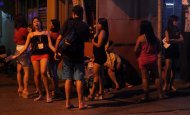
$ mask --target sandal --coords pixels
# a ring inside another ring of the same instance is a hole
[[[91,95],[89,95],[86,97],[86,101],[93,101],[94,99],[95,98]]]
[[[71,109],[76,107],[72,104],[69,105],[65,107],[67,109]]]
[[[103,94],[98,94],[95,98],[95,100],[103,100],[104,99]]]
[[[79,110],[82,110],[91,108],[93,106],[90,106],[86,104],[83,104],[79,105]]]
[[[21,96],[22,96],[23,90],[23,88],[19,88],[18,91],[18,95]]]
[[[169,97],[167,95],[163,94],[162,94],[157,97],[160,99],[167,99]]]
[[[26,98],[25,99],[29,98],[29,92],[24,92],[23,90],[22,97],[22,98]]]
[[[34,101],[38,101],[42,99],[42,95],[39,95],[38,97],[34,99]]]
[[[150,100],[150,98],[145,96],[145,97],[142,98],[137,102],[142,103],[149,102]]]
[[[52,98],[51,97],[47,97],[46,99],[46,103],[50,103],[53,102]]]

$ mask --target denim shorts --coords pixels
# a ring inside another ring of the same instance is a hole
[[[85,68],[84,67],[84,63],[75,63],[68,61],[64,60],[63,63],[62,67],[63,71],[62,73],[63,73],[62,79],[67,80],[84,80],[84,74]]]

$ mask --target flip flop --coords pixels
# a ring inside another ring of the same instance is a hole
[[[38,101],[42,100],[42,95],[40,95],[34,99],[34,101]]]
[[[76,107],[72,104],[70,104],[71,105],[64,107],[67,109],[71,109]]]
[[[88,105],[86,104],[81,107],[79,107],[79,110],[82,110],[91,108],[93,107]]]

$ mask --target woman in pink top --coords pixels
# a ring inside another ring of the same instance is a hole
[[[142,81],[144,93],[144,96],[141,101],[148,101],[149,99],[149,85],[148,81],[149,73],[155,77],[155,84],[157,87],[158,92],[159,96],[159,98],[163,98],[162,90],[160,82],[160,77],[158,71],[157,63],[157,59],[159,52],[159,46],[160,48],[159,42],[157,38],[154,33],[151,22],[145,20],[141,22],[140,30],[140,34],[138,38],[137,39],[134,51],[135,51],[135,53],[139,52],[138,59],[139,67],[141,71],[142,77]]]

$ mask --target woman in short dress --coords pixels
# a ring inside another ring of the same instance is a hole
[[[101,100],[103,97],[102,98],[103,94],[103,88],[102,79],[101,81],[102,77],[101,71],[103,68],[103,66],[107,59],[106,50],[105,52],[105,47],[108,41],[109,33],[108,24],[107,19],[103,18],[99,18],[101,19],[98,19],[98,23],[97,27],[98,29],[98,33],[92,41],[93,46],[94,62],[93,70],[94,72],[94,76],[92,89],[89,96],[87,97],[92,100],[94,97],[96,93],[98,87],[99,85],[99,89],[98,96]]]
[[[151,71],[151,75],[155,78],[155,84],[157,88],[158,92],[158,96],[159,98],[163,98],[164,94],[163,96],[161,85],[161,78],[158,72],[158,66],[157,64],[158,60],[158,56],[160,47],[159,42],[157,38],[154,33],[154,31],[152,25],[150,21],[145,20],[141,22],[140,30],[140,34],[137,39],[134,51],[137,52],[139,48],[141,49],[139,53],[138,61],[139,67],[141,71],[142,77],[142,82],[144,93],[144,97],[140,100],[143,101],[147,101],[150,99],[149,92],[149,78],[150,74],[149,74]]]
[[[40,76],[41,76],[46,93],[46,102],[48,103],[52,102],[52,99],[49,93],[48,83],[47,74],[47,67],[49,56],[49,48],[54,52],[55,52],[55,48],[53,46],[51,42],[50,35],[48,31],[44,31],[43,28],[41,20],[37,17],[34,17],[32,21],[33,27],[34,30],[28,34],[26,42],[24,46],[16,55],[12,56],[12,60],[13,59],[17,58],[26,51],[29,45],[31,45],[31,60],[33,67],[34,73],[34,77],[36,88],[39,94],[39,96],[33,100],[36,101],[43,99],[42,98],[42,91],[41,89],[39,80]]]

